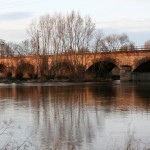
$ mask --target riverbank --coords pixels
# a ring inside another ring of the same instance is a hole
[[[90,79],[92,80],[86,79],[0,79],[0,83],[36,83],[51,82],[109,82],[113,80],[110,79]]]

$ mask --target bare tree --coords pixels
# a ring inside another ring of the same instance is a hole
[[[38,41],[43,53],[50,53],[48,52],[54,53],[56,52],[61,53],[67,50],[72,50],[77,51],[84,48],[86,49],[89,48],[89,44],[92,37],[92,33],[94,30],[94,23],[92,22],[90,17],[86,17],[85,19],[82,18],[79,13],[75,13],[73,10],[71,13],[65,16],[63,16],[60,14],[55,14],[54,16],[46,15],[45,16],[41,16],[38,21],[32,21],[32,22],[29,27],[28,32],[30,36],[34,39],[35,44],[38,45]]]
[[[56,62],[62,60],[68,61],[70,58],[70,51],[73,55],[72,59],[73,58],[71,63],[75,66],[76,66],[80,63],[78,59],[77,54],[83,54],[88,51],[92,37],[95,26],[90,17],[88,17],[82,18],[79,13],[76,13],[73,11],[65,16],[61,14],[54,14],[53,16],[47,15],[42,16],[37,20],[32,22],[29,27],[28,32],[34,42],[34,48],[37,54],[41,54],[40,55],[41,58],[43,55],[45,60],[47,54],[53,54],[53,59],[52,61]],[[65,52],[65,57],[60,54],[64,54]]]
[[[121,47],[128,44],[129,42],[128,36],[125,34],[118,35],[116,34],[111,34],[113,35],[109,35],[104,38],[104,44],[105,48],[109,51],[119,51],[120,50],[120,46]]]
[[[144,47],[146,50],[150,50],[150,40],[149,40],[144,43]]]
[[[95,31],[94,34],[92,43],[91,48],[94,53],[101,52],[104,50],[104,46],[103,42],[104,36],[103,32],[101,30],[99,31]]]
[[[125,34],[116,35],[118,34],[113,34],[106,36],[102,36],[104,35],[100,32],[96,38],[94,44],[95,42],[95,46],[94,46],[96,51],[101,52],[106,52],[119,51],[122,47],[126,47],[128,44],[128,47],[131,43],[127,35]]]
[[[4,40],[0,40],[0,56],[2,57],[6,57],[13,56],[13,52],[11,48],[8,43],[7,44]]]
[[[136,49],[134,43],[131,42],[127,44],[120,47],[120,51],[134,51]]]

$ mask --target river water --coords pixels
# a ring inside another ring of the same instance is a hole
[[[150,146],[150,83],[130,83],[115,81],[116,82],[104,83],[65,83],[61,82],[53,83],[41,83],[5,84],[1,83],[0,86],[0,149],[7,147],[7,149],[15,148],[19,146],[22,149],[57,150],[105,150],[121,149],[125,148],[132,136],[132,144],[141,148]]]

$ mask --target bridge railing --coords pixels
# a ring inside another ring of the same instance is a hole
[[[93,50],[93,51],[88,50],[86,51],[71,51],[61,52],[56,54],[51,52],[46,53],[45,55],[47,56],[48,55],[69,55],[80,54],[84,54],[82,55],[87,54],[102,53],[112,53],[113,51],[113,53],[117,52],[115,53],[122,52],[130,52],[145,51],[150,51],[150,47],[139,46],[136,46],[132,47],[126,47],[118,49],[101,49],[97,51]],[[43,56],[43,54],[40,54],[38,55],[34,53],[33,54],[31,53],[25,55],[23,54],[19,54],[3,55],[1,53],[1,49],[0,52],[0,58],[15,57],[25,57],[30,56],[28,57],[33,56],[31,57]]]
[[[150,49],[150,47],[138,46],[136,46],[135,49],[136,51],[140,51],[138,50],[143,51],[141,50],[145,51],[149,51]]]

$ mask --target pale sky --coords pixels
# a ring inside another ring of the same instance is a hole
[[[26,30],[32,19],[38,18],[39,16],[47,14],[47,13],[52,15],[55,13],[61,13],[65,15],[73,10],[80,13],[82,17],[90,16],[95,23],[97,29],[101,29],[106,35],[115,33],[119,34],[120,33],[125,33],[129,36],[130,40],[134,42],[138,46],[142,46],[146,40],[150,40],[150,0],[6,0],[0,0],[0,39],[3,39],[7,41],[20,42],[25,39],[30,37],[26,34]]]

